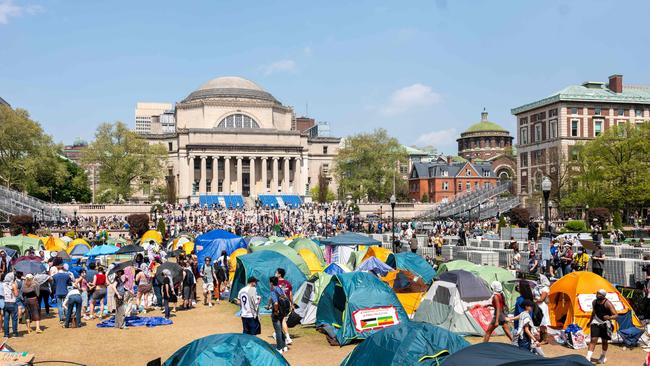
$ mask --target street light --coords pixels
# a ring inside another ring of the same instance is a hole
[[[329,205],[326,201],[323,205],[325,213],[325,228],[324,226],[325,232],[325,238],[327,238],[328,230],[327,226],[328,224],[328,219],[327,214],[329,207]]]
[[[541,184],[544,200],[544,206],[545,204],[544,210],[545,232],[544,236],[549,236],[549,200],[550,192],[552,187],[552,183],[549,177],[545,176],[542,181]]]
[[[392,238],[393,253],[396,253],[396,248],[395,227],[395,216],[394,211],[395,213],[396,198],[394,194],[390,197],[391,214],[391,218]]]

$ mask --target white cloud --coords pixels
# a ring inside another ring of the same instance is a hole
[[[296,70],[297,65],[295,61],[290,59],[283,59],[285,60],[280,60],[267,65],[262,68],[265,75],[270,75],[279,72],[292,72]]]
[[[25,14],[32,15],[43,11],[43,7],[39,5],[27,5],[23,6],[15,4],[13,0],[0,0],[0,24],[7,24],[12,17],[17,17],[21,16]]]
[[[421,146],[426,146],[431,145],[435,147],[440,152],[446,152],[455,151],[456,147],[456,140],[458,137],[458,131],[454,128],[442,129],[444,130],[433,131],[420,135],[415,142],[416,145]]]
[[[441,99],[441,95],[433,91],[431,87],[418,83],[404,87],[393,92],[389,100],[385,106],[380,109],[383,115],[396,115],[414,108],[428,107],[438,103]]]

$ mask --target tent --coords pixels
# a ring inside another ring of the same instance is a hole
[[[185,251],[186,246],[184,245],[187,243],[192,243],[191,246],[193,250],[194,244],[191,238],[187,236],[179,236],[169,241],[167,245],[167,249],[171,251],[174,251],[182,247]]]
[[[366,253],[362,258],[361,262],[362,262],[371,257],[375,257],[381,261],[385,263],[389,256],[393,252],[389,249],[386,249],[380,246],[372,246],[367,249]]]
[[[90,247],[82,244],[80,244],[75,246],[71,249],[69,247],[66,251],[69,255],[75,257],[79,257],[83,256],[90,251]]]
[[[364,261],[357,267],[356,271],[370,272],[378,276],[385,276],[394,269],[375,257],[370,257]]]
[[[248,253],[248,249],[244,248],[239,248],[230,254],[228,261],[229,277],[229,281],[232,282],[235,272],[237,265],[237,258],[241,255],[249,254]]]
[[[276,351],[274,347],[261,339],[251,335],[235,333],[227,333],[223,334],[216,334],[200,338],[191,342],[179,349],[169,358],[162,364],[165,366],[197,366],[201,365],[234,366],[247,366],[251,365],[260,366],[288,366],[289,364],[280,353]]]
[[[323,268],[317,256],[313,252],[308,249],[303,248],[298,250],[298,253],[303,259],[307,265],[310,271],[310,274],[314,274],[320,272],[322,272]]]
[[[259,236],[256,236],[252,237],[246,237],[245,240],[250,246],[261,244],[262,244],[268,241],[269,240],[267,237]]]
[[[252,252],[263,251],[273,251],[281,254],[285,256],[295,264],[298,266],[298,267],[306,276],[312,274],[309,267],[303,258],[299,255],[297,251],[287,245],[280,242],[275,242],[270,244],[262,246],[256,246],[250,248]]]
[[[370,365],[377,366],[408,365],[437,366],[450,355],[470,346],[470,343],[460,336],[439,327],[420,322],[408,322],[384,329],[372,335],[354,349],[341,364],[341,366],[361,366]]]
[[[490,299],[492,294],[488,288],[488,285],[480,278],[470,272],[463,270],[455,270],[442,273],[439,277],[439,280],[449,282],[456,284],[459,291],[460,298],[467,303],[488,300]]]
[[[319,245],[312,240],[308,238],[301,237],[293,240],[289,245],[289,246],[297,251],[301,249],[307,249],[311,251],[315,255],[319,261],[321,265],[324,265],[325,263],[323,252]]]
[[[229,255],[236,250],[240,248],[246,248],[247,245],[243,238],[224,230],[216,229],[199,236],[195,239],[195,249],[198,259],[198,263],[201,269],[206,257],[210,257],[213,259],[217,259],[224,250]]]
[[[52,251],[62,251],[66,250],[67,246],[68,246],[66,242],[65,242],[59,238],[56,238],[52,236],[43,239],[45,250]]]
[[[361,249],[351,252],[349,258],[347,262],[347,264],[351,269],[355,269],[362,261],[362,259],[365,255],[368,250],[369,247],[365,247]]]
[[[0,238],[0,246],[7,247],[16,250],[22,254],[31,248],[37,251],[43,246],[43,241],[39,238],[33,238],[28,236],[19,235],[15,236],[4,237]]]
[[[515,290],[516,284],[516,279],[510,270],[494,266],[477,266],[469,271],[483,280],[489,285],[495,280],[501,283],[505,297],[507,308],[514,312],[515,303],[519,293]]]
[[[333,237],[322,239],[320,244],[325,245],[324,255],[327,262],[330,263],[334,262],[340,264],[348,263],[349,258],[352,252],[359,249],[359,247],[377,245],[381,245],[382,242],[361,234],[350,232],[346,232]]]
[[[343,264],[331,263],[322,271],[326,273],[333,276],[342,273],[351,272],[350,268]]]
[[[152,240],[159,244],[163,243],[162,242],[162,235],[159,231],[153,230],[148,230],[148,231],[144,233],[140,239],[141,244],[142,243],[146,243]]]
[[[306,279],[304,273],[291,261],[285,256],[274,251],[265,250],[243,255],[237,256],[237,266],[230,293],[230,300],[232,301],[237,298],[239,290],[245,286],[249,277],[254,277],[258,279],[257,290],[258,294],[261,298],[261,304],[266,305],[269,299],[270,293],[269,277],[274,276],[277,268],[284,268],[286,272],[285,278],[291,283],[293,288],[299,288]]]
[[[87,241],[81,238],[79,238],[71,241],[68,245],[66,251],[70,254],[71,254],[76,246],[84,246],[89,250],[90,250],[90,246]]]
[[[324,272],[320,272],[313,275],[296,290],[294,294],[294,301],[297,305],[295,311],[301,318],[301,324],[314,324],[316,321],[316,315],[318,303],[323,292],[331,280],[332,276]]]
[[[454,260],[440,265],[437,270],[438,275],[444,272],[453,270],[457,270],[461,269],[463,270],[470,271],[476,267],[477,265],[468,261],[464,260]]]
[[[398,299],[389,286],[371,274],[363,272],[351,272],[337,275],[333,277],[322,294],[317,309],[317,325],[325,324],[336,328],[336,339],[340,345],[345,345],[356,339],[364,339],[381,329],[409,321],[407,315]]]
[[[489,343],[478,343],[463,349],[451,355],[444,361],[444,366],[463,366],[470,365],[493,366],[518,366],[522,365],[557,366],[592,366],[591,362],[587,361],[585,357],[581,355],[571,355],[548,358],[543,357],[509,344],[487,342]]]
[[[570,324],[574,323],[582,327],[585,333],[589,333],[591,329],[587,325],[591,315],[592,305],[596,292],[600,289],[605,289],[607,292],[607,297],[613,304],[619,315],[623,315],[629,311],[633,311],[629,303],[609,281],[591,272],[583,271],[568,273],[551,285],[549,296],[549,311],[551,327],[564,329]],[[642,326],[638,319],[633,312],[632,319],[632,323],[637,327]]]
[[[393,268],[398,269],[406,270],[421,277],[425,283],[430,284],[433,282],[433,278],[436,276],[436,272],[429,263],[428,263],[420,256],[414,253],[408,252],[402,253],[392,253],[387,257],[386,263]]]
[[[404,270],[395,270],[380,279],[389,285],[393,290],[403,306],[406,312],[409,316],[413,315],[418,307],[421,301],[428,289],[428,285],[418,276]]]
[[[118,247],[111,245],[100,245],[92,248],[91,250],[83,255],[89,257],[92,256],[111,255],[116,253],[119,249]]]

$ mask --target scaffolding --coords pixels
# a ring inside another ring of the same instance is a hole
[[[66,216],[59,208],[55,207],[51,204],[44,201],[20,192],[13,190],[0,185],[0,216],[6,222],[11,216],[20,215],[28,215],[33,217],[35,221],[52,222],[59,221]]]

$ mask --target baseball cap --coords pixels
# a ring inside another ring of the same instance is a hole
[[[597,292],[597,294],[599,294],[603,296],[606,296],[607,295],[607,291],[604,289],[599,289]]]

